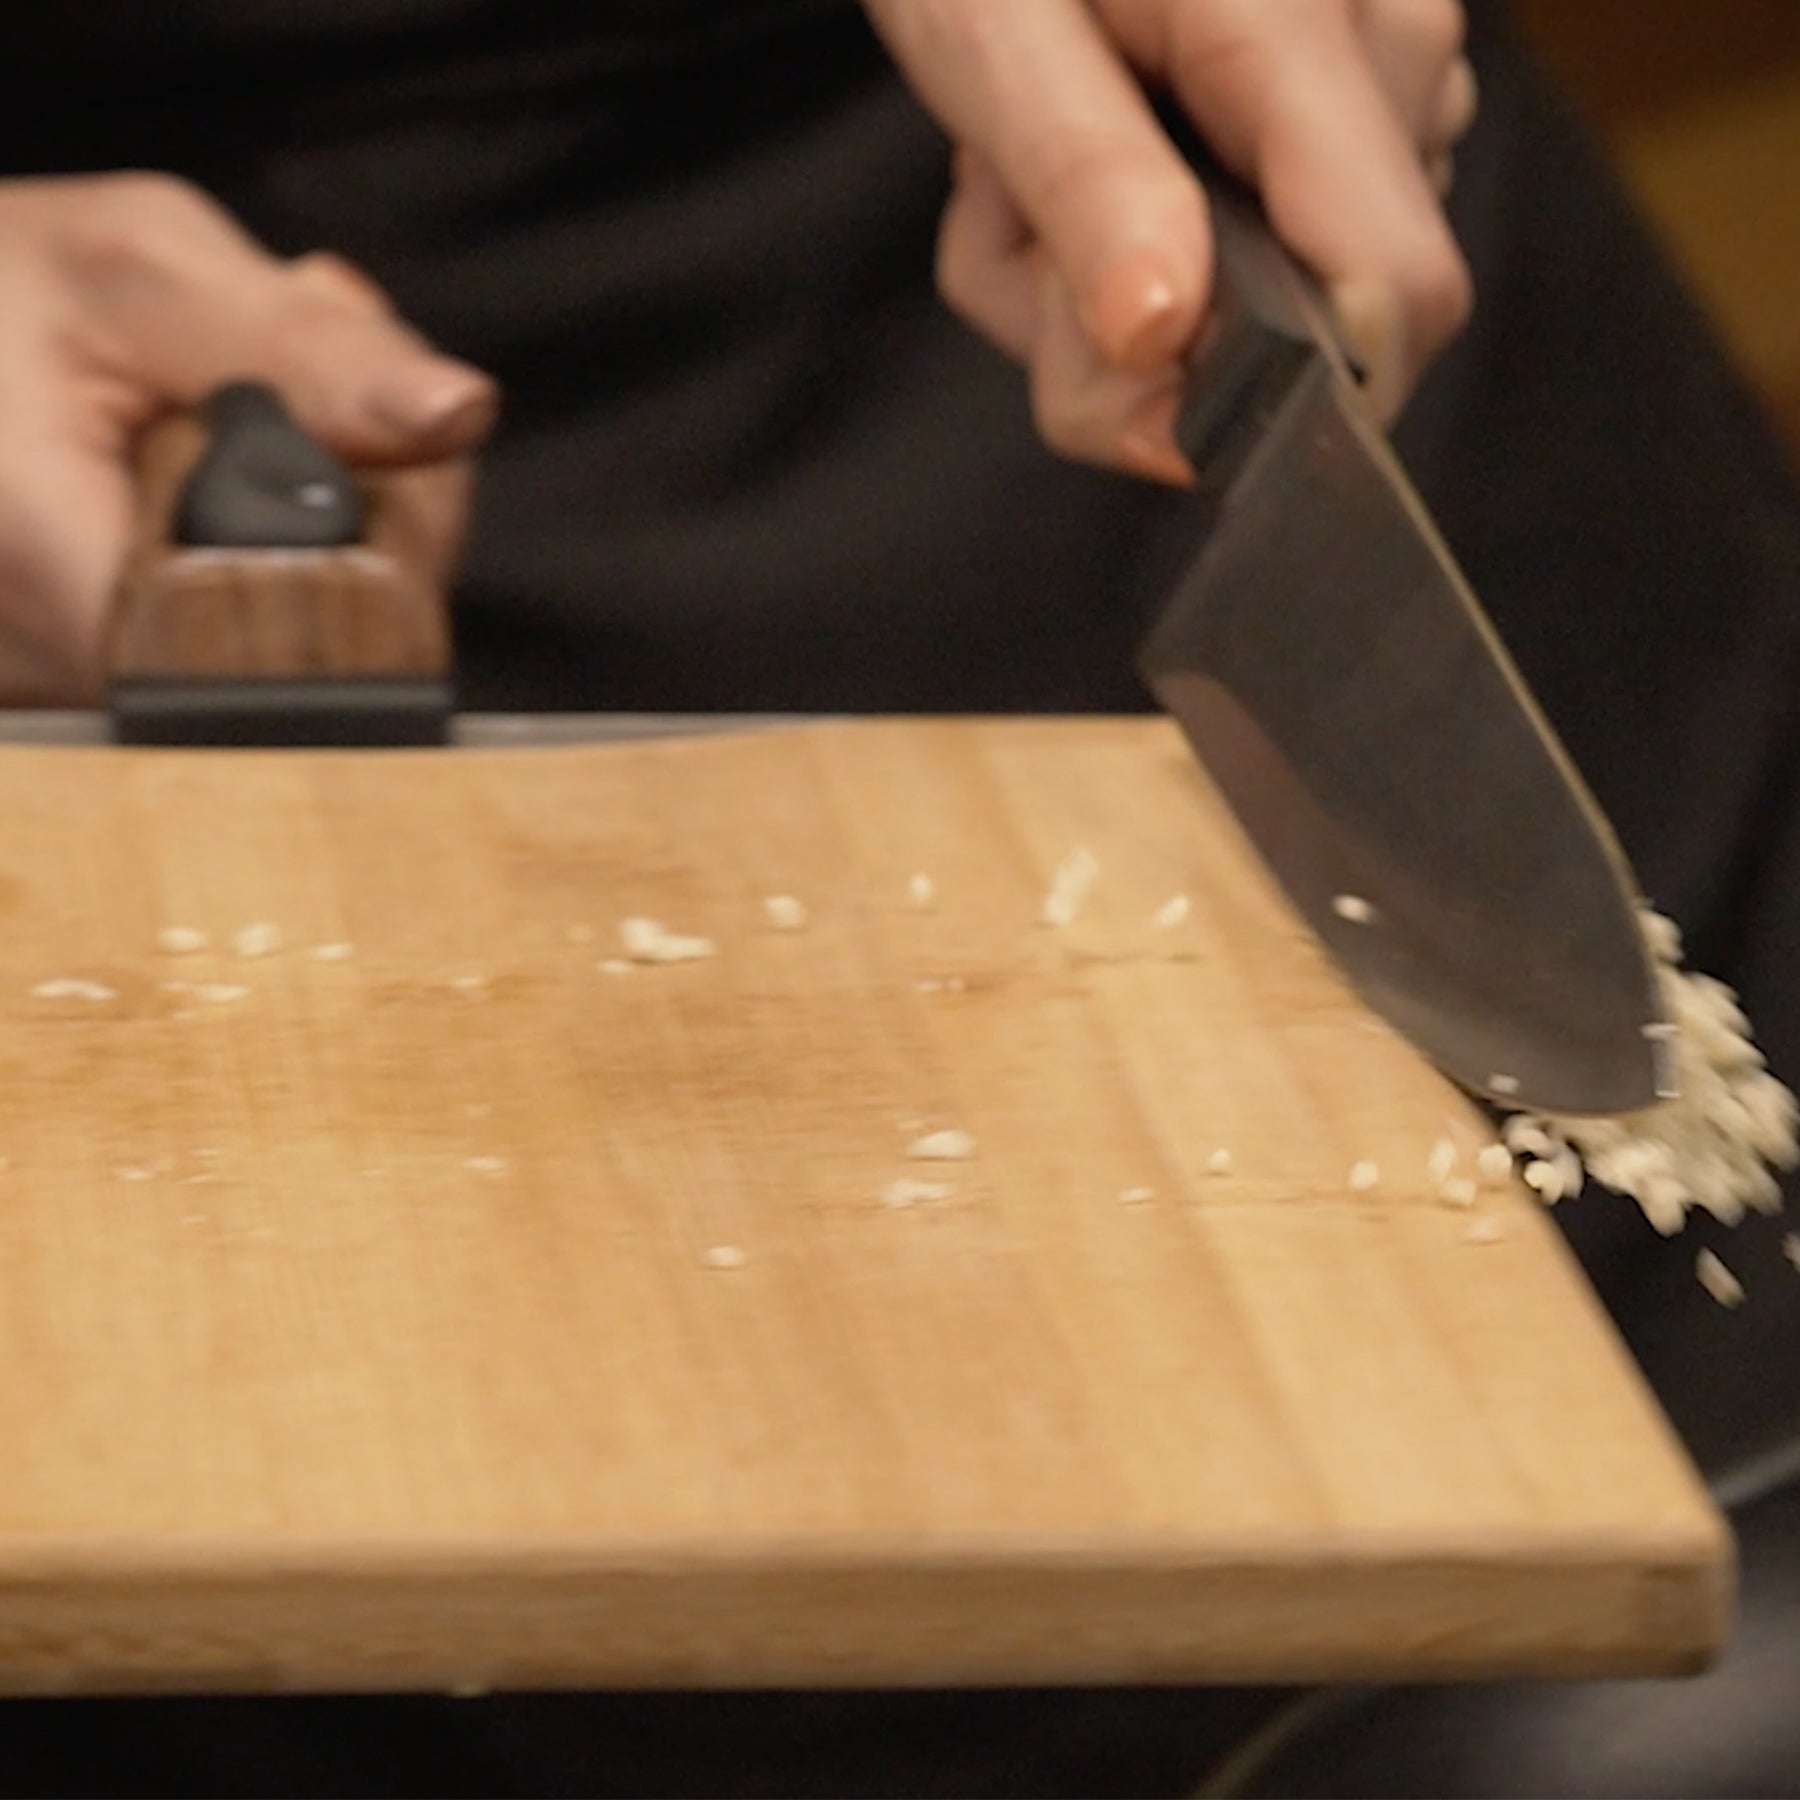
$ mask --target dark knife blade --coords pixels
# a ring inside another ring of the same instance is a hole
[[[1461,1086],[1507,1105],[1568,1114],[1613,1114],[1642,1108],[1673,1092],[1655,972],[1638,919],[1639,887],[1614,835],[1527,688],[1361,398],[1314,287],[1278,247],[1250,201],[1222,183],[1210,182],[1218,244],[1218,299],[1178,435],[1200,475],[1205,536],[1143,647],[1144,674],[1230,805],[1260,856],[1365,1000]]]

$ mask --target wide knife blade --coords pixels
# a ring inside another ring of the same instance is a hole
[[[1655,973],[1638,919],[1639,888],[1615,836],[1538,707],[1361,398],[1314,287],[1280,249],[1247,196],[1209,180],[1218,241],[1219,298],[1178,435],[1200,475],[1205,535],[1143,647],[1143,670],[1280,885],[1365,999],[1459,1085],[1506,1105],[1569,1114],[1612,1114],[1642,1108],[1674,1091]]]

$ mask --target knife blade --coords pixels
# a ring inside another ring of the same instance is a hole
[[[1176,434],[1201,479],[1195,502],[1202,535],[1141,647],[1142,673],[1229,805],[1258,855],[1364,1000],[1460,1086],[1504,1106],[1584,1116],[1632,1112],[1675,1093],[1656,974],[1638,919],[1639,885],[1609,824],[1544,716],[1364,401],[1320,290],[1279,245],[1249,192],[1210,167],[1205,174],[1216,240],[1215,296]]]

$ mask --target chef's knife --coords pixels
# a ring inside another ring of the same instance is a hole
[[[1205,168],[1217,249],[1215,298],[1176,435],[1201,479],[1195,505],[1204,535],[1143,646],[1142,669],[1276,879],[1367,1002],[1459,1085],[1504,1105],[1569,1114],[1612,1114],[1648,1106],[1674,1089],[1654,968],[1638,920],[1639,888],[1611,829],[1535,702],[1364,402],[1320,291],[1278,243],[1251,195],[1214,168]]]

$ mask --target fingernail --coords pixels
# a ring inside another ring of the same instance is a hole
[[[1093,283],[1085,323],[1096,345],[1110,362],[1133,373],[1148,373],[1172,359],[1179,349],[1179,300],[1174,280],[1164,257],[1153,248],[1143,247],[1128,251],[1105,265]]]
[[[1176,448],[1128,432],[1120,441],[1122,460],[1127,468],[1133,472],[1172,487],[1188,488],[1195,485],[1196,477],[1191,467]]]
[[[415,368],[375,384],[367,396],[369,415],[385,430],[403,438],[423,452],[447,453],[471,447],[492,427],[499,405],[498,388],[490,378],[467,365],[440,359],[422,369]]]
[[[1123,463],[1135,472],[1171,486],[1190,487],[1197,481],[1194,471],[1176,444],[1172,427],[1180,402],[1179,391],[1172,390],[1159,394],[1138,406],[1118,440]]]

